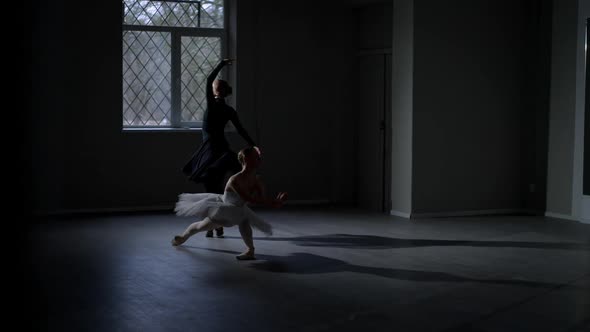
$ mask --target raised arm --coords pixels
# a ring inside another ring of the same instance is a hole
[[[237,112],[233,111],[230,120],[233,124],[237,131],[244,139],[246,141],[252,146],[256,146],[255,142],[254,142],[245,129],[242,125],[237,115]]]
[[[286,199],[287,197],[287,193],[285,192],[280,192],[277,196],[277,197],[273,199],[269,197],[267,197],[266,188],[260,177],[257,176],[256,189],[256,191],[259,196],[261,200],[265,202],[264,204],[269,206],[276,207],[281,207]]]
[[[214,100],[214,96],[213,89],[212,85],[222,68],[227,64],[231,63],[231,60],[227,59],[223,59],[213,70],[209,75],[207,78],[206,87],[206,97],[208,102],[210,102]]]
[[[287,194],[283,192],[279,193],[275,199],[267,197],[264,186],[260,180],[257,181],[256,193],[254,194],[249,192],[240,186],[237,182],[233,176],[228,182],[227,187],[230,188],[241,196],[242,199],[247,202],[252,204],[263,205],[274,207],[278,207],[282,206],[287,197]]]

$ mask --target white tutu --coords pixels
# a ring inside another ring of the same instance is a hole
[[[229,227],[241,224],[243,222],[249,222],[251,226],[256,228],[268,235],[272,235],[272,226],[263,220],[254,213],[241,198],[237,193],[229,191],[225,191],[223,195],[210,193],[202,193],[194,194],[184,193],[180,195],[175,207],[175,211],[178,216],[195,216],[200,219],[208,217],[216,224],[225,227]]]

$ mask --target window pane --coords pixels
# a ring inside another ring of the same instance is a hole
[[[130,25],[157,26],[180,27],[193,27],[216,28],[222,29],[224,25],[223,0],[189,1],[160,1],[138,0],[124,0],[123,3],[124,10],[123,23]]]
[[[166,32],[123,31],[123,126],[170,126],[171,94],[170,34]]]
[[[208,28],[224,28],[224,19],[223,0],[205,0],[200,2],[202,6],[201,19],[201,27]]]
[[[203,120],[203,116],[206,108],[206,80],[207,76],[215,67],[221,59],[221,39],[216,37],[185,37],[181,39],[182,46],[181,63],[182,80],[181,78],[181,121],[186,122],[199,122]]]

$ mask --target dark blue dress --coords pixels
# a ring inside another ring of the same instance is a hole
[[[222,68],[226,64],[223,60],[211,73],[207,79],[206,87],[207,107],[204,117],[202,130],[203,142],[199,148],[185,165],[182,170],[189,179],[198,183],[210,181],[223,181],[223,178],[226,173],[236,173],[240,171],[241,167],[237,157],[236,153],[231,150],[225,137],[224,130],[228,121],[231,121],[238,132],[252,147],[256,145],[243,127],[237,115],[236,111],[221,98],[215,98],[212,87],[213,82]]]

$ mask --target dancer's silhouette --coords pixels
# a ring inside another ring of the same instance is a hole
[[[207,193],[223,194],[227,174],[233,174],[239,172],[241,168],[236,155],[230,148],[224,133],[226,124],[231,121],[239,134],[252,146],[257,146],[242,125],[235,110],[225,103],[225,98],[232,93],[232,89],[226,80],[215,79],[223,67],[232,64],[232,59],[223,59],[216,67],[207,78],[206,87],[206,97],[207,107],[204,115],[202,132],[203,142],[199,148],[183,168],[183,173],[196,183],[203,183]],[[216,231],[218,237],[223,237],[223,227],[218,227]],[[213,237],[213,230],[207,231],[207,237]]]
[[[251,225],[268,234],[272,234],[272,227],[251,211],[246,203],[262,204],[280,208],[286,198],[286,193],[280,192],[274,200],[267,197],[262,183],[255,173],[261,161],[260,155],[255,148],[251,147],[241,150],[238,156],[243,168],[240,172],[230,177],[223,195],[210,193],[190,194],[181,194],[174,212],[181,216],[196,216],[201,220],[193,223],[181,234],[174,237],[172,244],[177,246],[187,241],[189,237],[201,231],[210,230],[224,226],[228,227],[238,225],[243,240],[248,248],[246,252],[237,256],[238,260],[246,260],[255,259]]]

